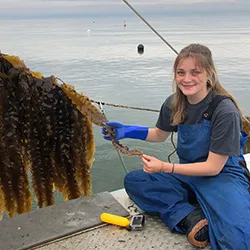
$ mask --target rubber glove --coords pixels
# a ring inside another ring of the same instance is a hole
[[[115,130],[116,140],[125,139],[123,138],[128,138],[144,140],[147,138],[148,132],[148,127],[131,125],[126,125],[119,122],[110,121],[112,122],[107,122],[106,125],[113,127]],[[111,138],[108,136],[107,136],[104,128],[102,128],[102,134],[104,134],[104,139],[110,140]]]

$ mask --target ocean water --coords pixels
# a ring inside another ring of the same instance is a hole
[[[125,18],[121,17],[98,18],[94,20],[89,18],[75,19],[43,19],[21,20],[0,20],[1,38],[0,48],[2,53],[19,56],[32,71],[40,71],[44,76],[54,75],[75,86],[76,90],[83,93],[94,100],[103,102],[155,109],[159,109],[166,97],[172,93],[172,67],[176,54],[136,16],[126,17],[126,27],[123,26]],[[249,76],[250,60],[250,16],[238,14],[214,16],[213,14],[203,16],[152,16],[146,17],[147,21],[178,51],[183,47],[191,43],[201,43],[206,45],[211,49],[221,82],[237,99],[242,109],[244,114],[250,114],[249,108],[250,88]],[[123,157],[124,166],[119,156],[111,144],[103,139],[100,128],[94,125],[95,140],[96,144],[95,161],[91,170],[92,174],[93,192],[110,191],[123,187],[123,179],[127,171],[142,168],[142,163],[138,157]],[[141,111],[104,106],[104,110],[108,119],[120,121],[124,123],[150,126],[154,126],[158,116],[157,112]],[[133,140],[123,140],[122,143],[132,148],[137,148],[147,154],[167,160],[168,154],[172,152],[173,148],[169,140],[163,143],[150,143]],[[137,47],[140,43],[144,45],[144,53],[141,55],[137,53]]]

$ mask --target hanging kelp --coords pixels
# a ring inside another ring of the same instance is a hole
[[[244,153],[250,153],[250,116],[248,115],[246,115],[242,117],[242,128],[248,135],[248,139],[246,143],[245,150],[244,148]]]
[[[90,195],[92,189],[90,171],[94,158],[94,152],[95,148],[92,127],[92,123],[105,127],[113,139],[113,131],[105,125],[106,120],[103,114],[89,101],[88,97],[77,93],[72,86],[65,84],[59,84],[54,76],[44,77],[40,73],[30,71],[18,57],[0,54],[0,218],[5,210],[9,217],[22,213],[30,211],[32,202],[28,174],[31,173],[32,185],[38,206],[42,207],[54,204],[54,188],[61,192],[65,200],[77,198],[83,195]],[[119,151],[128,155],[137,155],[142,153],[136,150],[129,151],[127,147],[123,147],[119,142],[112,139],[112,143],[117,147]]]

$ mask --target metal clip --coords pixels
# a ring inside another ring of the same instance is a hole
[[[132,231],[141,231],[143,229],[145,221],[145,216],[141,214],[137,215],[134,215],[131,219],[130,224],[127,228],[127,230]]]
[[[100,112],[104,115],[105,115],[103,107],[102,102],[98,102],[98,105],[100,109]]]
[[[132,215],[136,215],[139,214],[138,208],[136,207],[134,203],[130,205],[126,208],[128,209],[130,214]]]

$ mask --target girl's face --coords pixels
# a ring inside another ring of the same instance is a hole
[[[188,58],[183,58],[179,63],[176,70],[175,75],[176,83],[179,88],[186,97],[187,95],[187,99],[191,104],[195,104],[199,102],[206,97],[207,93],[207,82],[208,78],[205,70],[200,67],[196,65],[195,60],[191,57],[186,57]]]

